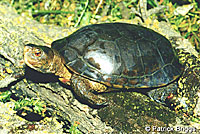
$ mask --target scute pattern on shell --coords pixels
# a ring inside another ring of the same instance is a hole
[[[67,66],[77,73],[81,75],[91,79],[105,84],[109,86],[121,85],[121,87],[130,88],[144,88],[164,86],[164,85],[168,84],[177,78],[181,74],[183,70],[183,66],[179,62],[169,41],[163,36],[147,28],[140,26],[131,24],[121,23],[107,23],[105,24],[100,24],[90,25],[82,28],[78,30],[71,35],[63,39],[53,42],[52,48],[55,49],[65,58]]]

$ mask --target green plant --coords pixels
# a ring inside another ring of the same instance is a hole
[[[20,100],[15,102],[15,105],[14,110],[23,110],[36,113],[40,115],[45,116],[46,108],[46,106],[44,102],[38,99],[33,99],[25,98],[27,99]]]
[[[76,120],[72,126],[71,124],[70,131],[69,129],[70,134],[82,134],[78,129],[78,125],[79,125],[81,124],[77,121]]]
[[[5,102],[10,100],[10,97],[12,93],[10,91],[6,91],[4,92],[0,92],[0,100],[1,102]]]

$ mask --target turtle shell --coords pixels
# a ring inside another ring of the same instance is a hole
[[[178,78],[183,71],[183,66],[179,62],[173,49],[169,41],[163,36],[150,29],[140,26],[131,24],[121,23],[106,23],[104,24],[96,24],[87,26],[80,29],[75,32],[69,36],[65,38],[56,41],[52,43],[52,48],[58,51],[64,58],[66,62],[66,66],[73,72],[79,74],[84,77],[107,85],[108,86],[122,88],[146,88],[159,87],[164,86],[172,82]]]

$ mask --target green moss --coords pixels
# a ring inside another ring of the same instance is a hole
[[[118,93],[114,93],[104,94],[104,97],[106,97],[110,98],[111,102],[112,103],[108,106],[104,108],[100,109],[98,113],[102,120],[106,122],[113,127],[119,130],[122,130],[126,132],[133,132],[137,130],[138,129],[143,130],[141,131],[146,132],[144,128],[145,128],[146,125],[154,125],[158,124],[162,125],[166,125],[174,123],[175,121],[176,114],[168,108],[164,107],[164,106],[152,101],[150,101],[148,97],[139,93],[133,92],[122,92]]]

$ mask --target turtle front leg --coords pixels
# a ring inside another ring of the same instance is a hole
[[[79,76],[75,74],[74,73],[71,79],[72,87],[73,88],[75,93],[82,99],[89,103],[89,104],[96,105],[107,105],[107,102],[105,98],[100,95],[94,94],[94,92],[102,92],[106,91],[107,87],[104,85],[100,83],[92,81],[83,77]]]

